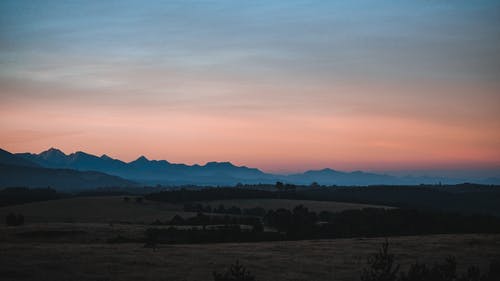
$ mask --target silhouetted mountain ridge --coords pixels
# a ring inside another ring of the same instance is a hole
[[[105,187],[131,186],[136,184],[134,182],[100,172],[96,171],[78,171],[74,169],[62,168],[49,168],[28,159],[22,157],[28,154],[15,155],[0,148],[0,187],[51,187],[59,190],[68,191],[72,191],[92,188]],[[39,163],[49,163],[52,161],[59,163],[86,161],[94,156],[82,152],[66,155],[59,150],[55,149],[51,149],[38,156]]]
[[[97,171],[129,179],[147,184],[159,184],[172,185],[189,184],[212,185],[232,185],[242,181],[246,183],[251,183],[272,182],[275,180],[272,175],[266,174],[257,169],[243,166],[236,166],[229,162],[209,162],[204,165],[188,165],[171,163],[165,160],[150,160],[144,156],[140,156],[135,160],[128,163],[105,155],[99,157],[79,151],[68,155],[57,149],[52,148],[39,154],[25,153],[19,153],[18,155],[26,159],[37,163],[41,166],[51,168],[60,168],[73,169],[83,171]]]
[[[17,156],[5,150],[1,149],[0,150],[0,164],[7,165],[19,166],[34,167],[39,167],[41,166],[27,159],[20,157]]]
[[[39,154],[25,153],[17,154],[43,167],[73,169],[83,171],[97,171],[117,176],[145,184],[180,185],[190,184],[201,185],[234,185],[238,183],[248,184],[267,183],[273,183],[277,181],[303,185],[307,185],[315,182],[322,185],[405,185],[446,183],[451,184],[464,183],[468,180],[433,177],[397,177],[392,175],[371,173],[362,171],[345,172],[327,168],[319,170],[311,170],[301,173],[286,175],[269,174],[258,169],[235,165],[230,162],[208,162],[203,165],[196,164],[190,165],[172,163],[166,160],[151,160],[144,156],[140,156],[135,161],[127,162],[112,158],[105,154],[100,157],[79,151],[68,155],[58,149],[52,148]],[[498,179],[490,179],[490,182],[477,182],[480,183],[500,183]]]

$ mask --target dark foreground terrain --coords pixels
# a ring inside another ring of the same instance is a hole
[[[55,194],[50,190],[11,189],[2,191],[4,204],[0,212],[5,221],[0,227],[0,280],[94,280],[213,280],[217,281],[340,280],[431,281],[428,277],[408,279],[361,279],[362,271],[373,267],[368,262],[387,237],[390,253],[394,255],[394,268],[401,264],[398,274],[416,269],[429,273],[435,268],[449,270],[447,258],[452,256],[456,262],[456,277],[480,270],[481,274],[491,272],[490,265],[500,261],[500,217],[489,215],[496,212],[485,203],[482,209],[465,209],[456,205],[455,194],[464,195],[462,190],[447,191],[441,202],[442,208],[425,207],[429,193],[442,191],[426,189],[408,190],[374,188],[332,191],[325,189],[312,190],[305,194],[298,190],[278,191],[243,189],[180,190],[143,195],[89,194],[85,195]],[[250,271],[254,279],[214,279],[213,272],[223,273],[237,261]],[[482,200],[492,193],[491,188],[468,191]],[[462,279],[454,277],[431,280],[448,281],[489,281],[497,279],[474,278]],[[419,208],[400,203],[408,193],[426,195],[410,198]],[[369,200],[354,197],[362,196],[368,198],[377,191],[387,196]],[[415,266],[415,263],[425,263],[427,267]],[[452,212],[452,208],[460,208],[460,212]]]
[[[306,281],[359,280],[362,267],[366,267],[366,257],[372,252],[376,251],[384,239],[380,238],[368,239],[340,239],[332,240],[243,243],[232,243],[189,245],[162,245],[156,250],[144,248],[143,244],[43,243],[0,243],[0,275],[3,280],[45,280],[50,281],[69,280],[212,280],[212,270],[221,270],[238,259],[243,264],[256,276],[257,280],[302,280]],[[469,265],[477,265],[484,271],[491,260],[500,258],[500,235],[468,234],[470,235],[443,235],[396,237],[390,238],[391,251],[395,254],[398,263],[405,267],[417,261],[429,263],[440,262],[449,255],[455,256],[458,262],[458,272],[463,272]]]
[[[371,252],[376,251],[383,239],[378,237],[368,239],[340,239],[332,240],[210,244],[196,245],[163,245],[155,251],[140,244],[131,244],[29,243],[0,243],[0,276],[5,280],[186,280],[211,280],[213,270],[221,270],[238,259],[260,280],[346,280],[358,280],[362,268],[366,266],[366,258]],[[485,270],[489,261],[500,258],[500,235],[490,235],[473,234],[469,235],[443,235],[396,237],[389,239],[392,250],[403,267],[418,261],[430,263],[442,261],[446,256],[452,255],[457,258],[459,272],[471,265],[476,265]]]

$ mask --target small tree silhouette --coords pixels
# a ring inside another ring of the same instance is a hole
[[[252,231],[255,232],[262,232],[264,231],[264,227],[261,221],[259,220],[255,221],[255,222],[252,227]]]
[[[17,214],[11,213],[10,213],[6,216],[5,221],[7,226],[16,226],[23,225],[24,223],[24,216],[21,214],[15,215]]]
[[[235,264],[230,265],[229,269],[224,273],[213,272],[213,277],[214,281],[255,281],[255,276],[252,275],[244,266],[240,264],[238,260],[237,260]]]
[[[368,259],[369,268],[364,269],[361,275],[361,281],[396,281],[399,269],[399,265],[395,265],[394,260],[394,255],[389,253],[389,243],[387,238],[377,253],[371,255]]]
[[[275,188],[277,189],[278,193],[278,198],[281,199],[281,193],[284,189],[284,184],[282,182],[278,181],[277,183],[276,181]]]
[[[158,242],[159,230],[156,228],[148,228],[145,233],[145,243],[144,247],[153,249],[153,251],[156,251]]]

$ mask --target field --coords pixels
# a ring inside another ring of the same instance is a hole
[[[77,197],[72,198],[31,203],[0,208],[0,215],[4,217],[8,212],[22,213],[28,223],[39,222],[106,222],[118,222],[149,223],[158,218],[168,219],[179,213],[183,213],[182,209],[182,205],[164,203],[148,202],[136,203],[133,196],[129,202],[125,202],[122,197]],[[182,214],[185,215],[195,215],[193,214]]]
[[[248,208],[261,207],[265,209],[277,209],[279,208],[292,209],[298,205],[303,205],[312,211],[319,212],[323,211],[338,212],[355,209],[370,208],[391,208],[393,207],[375,205],[352,203],[321,201],[301,200],[273,199],[235,199],[231,200],[222,200],[203,202],[204,204],[208,204],[215,207],[222,203],[225,207],[236,206],[243,208]]]
[[[98,222],[102,223],[115,222],[150,223],[157,219],[164,220],[171,219],[174,215],[178,214],[184,217],[189,217],[197,214],[183,211],[183,204],[172,204],[160,202],[144,201],[141,203],[136,203],[133,196],[129,202],[124,201],[122,196],[114,197],[81,197],[56,200],[4,207],[0,208],[0,218],[11,212],[22,213],[25,217],[27,223],[52,222],[71,222],[94,223]],[[301,204],[315,211],[329,211],[336,212],[349,209],[357,209],[369,207],[383,207],[373,205],[333,202],[327,202],[300,200],[256,199],[248,199],[244,200],[224,200],[200,202],[215,207],[223,203],[226,207],[237,206],[241,208],[262,207],[265,209],[292,208]]]
[[[352,281],[359,280],[359,274],[368,254],[376,250],[383,239],[379,238],[369,239],[341,239],[333,240],[216,244],[194,245],[164,245],[155,251],[140,244],[34,243],[0,243],[0,275],[7,280],[155,280],[211,280],[212,270],[222,270],[237,259],[256,275],[257,280],[308,280],[328,281],[337,280]],[[490,260],[500,258],[500,235],[473,235],[444,235],[397,237],[390,239],[391,248],[404,267],[418,260],[430,263],[442,261],[448,255],[456,255],[460,272],[465,265],[477,265],[483,268]]]
[[[345,281],[358,280],[362,269],[366,264],[367,256],[377,250],[384,238],[363,238],[243,243],[159,245],[157,250],[143,247],[145,231],[155,219],[166,220],[177,214],[188,218],[197,214],[183,211],[183,204],[173,204],[148,201],[137,202],[133,196],[126,202],[122,196],[109,197],[78,197],[4,207],[0,208],[0,215],[4,216],[10,212],[21,213],[27,218],[24,225],[14,227],[0,226],[0,280],[90,280],[94,281],[115,280],[212,280],[213,270],[221,271],[238,259],[260,280],[321,281],[341,280]],[[403,236],[390,238],[391,249],[404,270],[409,264],[419,261],[430,263],[440,262],[451,254],[457,258],[459,271],[463,271],[467,266],[476,265],[484,270],[490,261],[500,259],[500,234],[469,234],[453,235],[442,235]],[[214,207],[220,204],[242,208],[261,207],[267,209],[285,208],[289,209],[301,204],[316,212],[323,211],[339,212],[343,210],[373,207],[390,207],[359,204],[297,200],[263,199],[225,200],[199,202]],[[108,243],[111,238],[128,237],[128,243]],[[162,229],[169,226],[155,226]]]

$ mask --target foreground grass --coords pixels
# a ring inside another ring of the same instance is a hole
[[[0,276],[6,280],[194,280],[211,280],[211,271],[216,270],[221,271],[238,258],[260,280],[308,280],[343,280],[347,281],[359,280],[359,275],[369,253],[375,251],[383,240],[381,237],[368,239],[340,239],[334,240],[215,244],[195,245],[162,245],[156,252],[139,244],[70,243],[36,243],[27,241],[20,243],[0,242]],[[428,263],[438,262],[448,255],[456,256],[460,272],[468,265],[476,265],[484,269],[491,260],[500,258],[500,235],[492,235],[470,234],[471,235],[443,235],[396,237],[390,239],[391,249],[404,268],[417,260]]]

